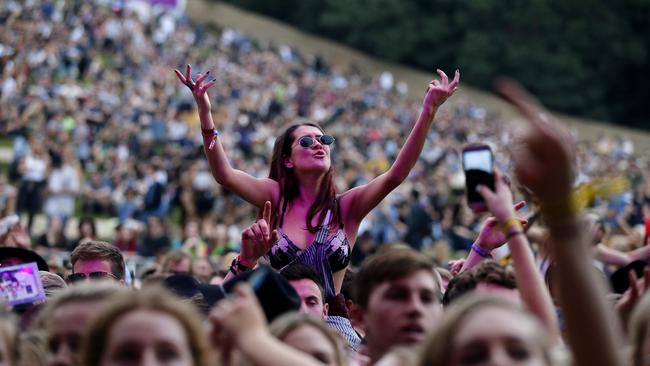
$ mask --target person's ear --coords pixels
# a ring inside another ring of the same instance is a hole
[[[329,304],[327,303],[325,303],[323,307],[323,319],[326,320],[328,315],[329,308]]]
[[[288,157],[284,159],[284,163],[286,168],[291,169],[295,166],[294,165],[293,161],[289,158]]]

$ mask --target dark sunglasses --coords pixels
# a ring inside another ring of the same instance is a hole
[[[303,136],[298,139],[298,144],[304,148],[308,148],[314,145],[315,141],[315,139],[309,136]],[[322,136],[317,136],[316,139],[323,145],[331,145],[335,140],[334,136],[328,135],[320,135]]]
[[[111,273],[107,272],[92,272],[88,274],[82,273],[76,273],[70,274],[67,278],[67,282],[72,283],[82,281],[88,278],[92,280],[113,279],[117,279],[117,277]]]

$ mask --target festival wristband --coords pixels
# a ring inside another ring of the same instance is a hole
[[[508,235],[513,232],[520,231],[522,230],[522,226],[520,220],[516,218],[512,217],[498,223],[497,228],[503,233],[507,235]]]
[[[208,150],[212,150],[216,143],[216,139],[219,135],[219,131],[215,128],[211,129],[206,129],[202,128],[201,131],[203,137],[209,138],[211,137],[212,139],[208,147]]]
[[[475,243],[473,243],[471,247],[472,250],[480,256],[484,258],[488,258],[491,259],[492,257],[491,253],[490,252],[483,249],[478,245]]]
[[[233,259],[229,271],[235,275],[237,275],[250,270],[253,269],[247,266],[243,263],[242,262],[239,256],[238,256]]]

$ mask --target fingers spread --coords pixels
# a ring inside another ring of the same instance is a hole
[[[199,73],[197,76],[199,76],[195,82],[198,85],[205,80],[205,79],[208,75],[209,77],[210,71],[208,71],[204,74]]]
[[[186,82],[186,80],[182,73],[177,69],[174,69],[174,71],[176,75],[183,84],[187,83]]]

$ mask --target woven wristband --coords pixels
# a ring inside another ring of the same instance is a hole
[[[497,228],[504,234],[508,235],[513,232],[517,232],[522,230],[522,226],[520,220],[516,218],[512,217],[500,222],[497,226]]]

